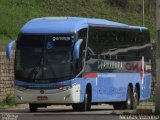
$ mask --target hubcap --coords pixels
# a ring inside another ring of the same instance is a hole
[[[137,93],[134,93],[134,101],[137,105],[138,101],[138,97]]]
[[[129,99],[128,98],[127,104],[130,105],[131,104],[131,100]]]
[[[85,95],[85,112],[87,110],[88,98],[87,92]]]

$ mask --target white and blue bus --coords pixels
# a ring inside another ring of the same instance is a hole
[[[151,56],[150,49],[151,47],[149,31],[146,27],[131,26],[124,24],[107,20],[90,18],[70,17],[45,17],[43,18],[37,18],[30,21],[23,26],[20,31],[17,39],[8,44],[7,49],[7,56],[10,60],[13,46],[16,45],[15,54],[15,67],[14,71],[15,79],[14,81],[16,98],[18,103],[28,103],[31,112],[36,112],[38,107],[45,107],[49,105],[59,104],[68,105],[72,105],[73,109],[79,111],[90,110],[92,104],[107,103],[113,105],[114,109],[135,109],[140,100],[146,100],[150,98],[151,92]]]

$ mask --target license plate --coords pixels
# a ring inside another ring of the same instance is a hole
[[[40,101],[44,100],[48,100],[48,97],[46,96],[37,96],[37,100]]]

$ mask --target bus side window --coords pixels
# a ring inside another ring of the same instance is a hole
[[[81,29],[78,33],[78,39],[81,39],[86,40],[87,36],[87,28],[83,28],[85,29]]]
[[[145,43],[144,34],[143,32],[137,32],[136,34],[136,38],[137,42],[136,40],[137,44],[144,44]]]
[[[89,49],[95,54],[98,54],[99,48],[99,44],[97,44],[99,41],[99,30],[96,28],[92,29],[94,28],[90,28],[89,34],[88,45]]]
[[[76,66],[76,72],[78,73],[82,70],[84,63],[83,64],[84,60],[83,62],[84,53],[86,46],[87,30],[87,28],[83,28],[85,29],[81,29],[78,33],[78,39],[83,39],[83,41],[80,48],[80,57],[78,61],[77,59]]]
[[[83,41],[81,45],[81,51],[82,53],[85,49],[86,45],[87,31],[87,28],[83,28],[85,29],[81,29],[78,33],[78,39],[83,39]]]

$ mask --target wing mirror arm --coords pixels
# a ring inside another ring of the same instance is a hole
[[[8,44],[6,50],[6,56],[9,61],[11,59],[13,46],[16,44],[16,40],[14,40]]]
[[[80,55],[80,48],[81,44],[83,41],[83,39],[77,39],[79,40],[75,43],[74,47],[73,56],[74,60],[75,60],[79,59]]]

